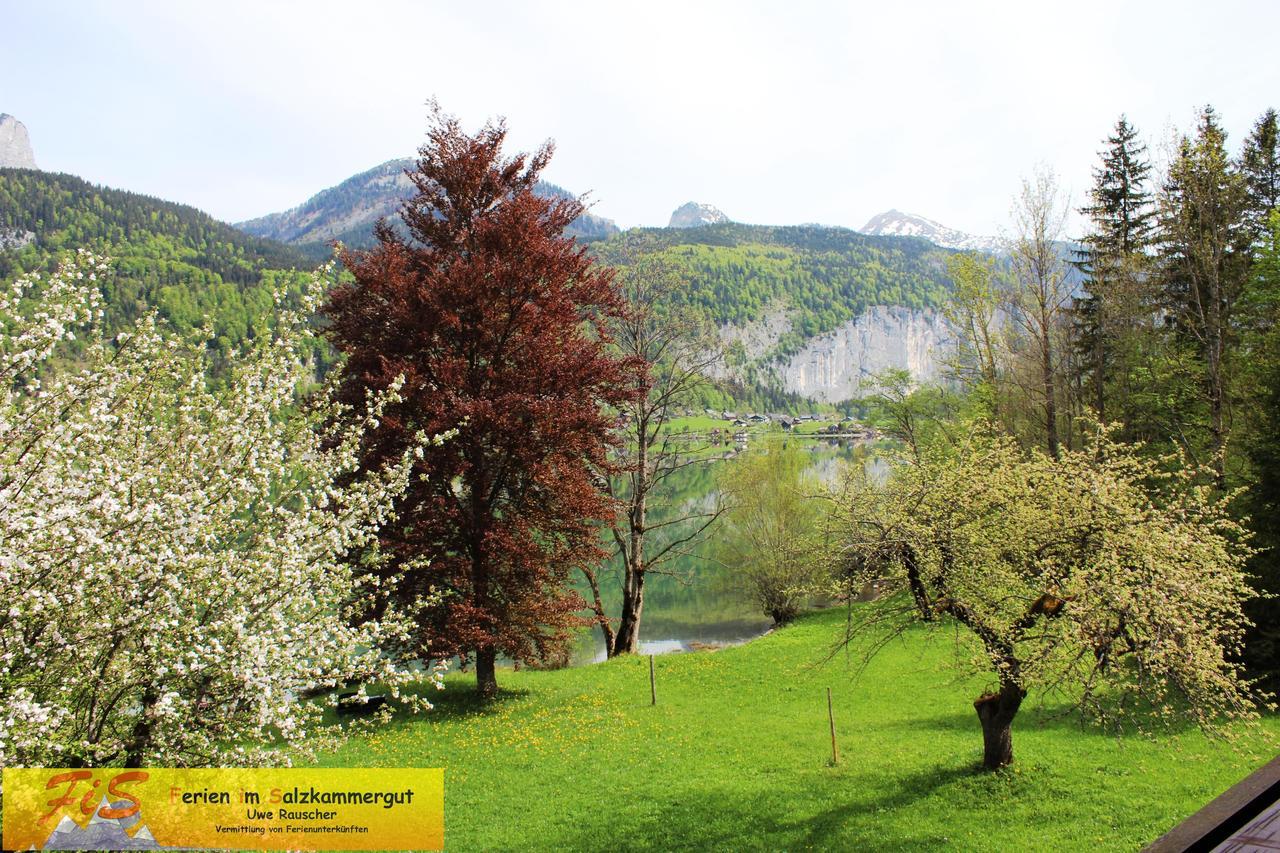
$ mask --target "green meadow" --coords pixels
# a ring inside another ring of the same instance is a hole
[[[446,847],[451,850],[1047,850],[1137,850],[1272,756],[1276,719],[1242,731],[1234,746],[1189,729],[1152,736],[1106,734],[1032,693],[1014,724],[1015,766],[995,774],[980,770],[981,734],[971,701],[986,686],[983,677],[956,677],[954,633],[917,630],[888,646],[861,672],[858,651],[831,653],[848,614],[836,608],[809,614],[792,625],[740,646],[656,657],[657,705],[651,705],[648,657],[634,657],[556,671],[501,671],[501,698],[486,706],[477,701],[469,673],[453,673],[428,714],[401,719],[324,757],[324,765],[445,767]],[[839,761],[832,764],[826,688],[832,691]]]

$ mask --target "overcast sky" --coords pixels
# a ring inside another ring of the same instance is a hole
[[[388,159],[409,154],[423,141],[429,96],[474,128],[491,116],[507,116],[511,144],[526,150],[551,137],[558,151],[545,176],[575,192],[591,191],[596,212],[626,225],[665,225],[672,209],[689,199],[716,205],[737,221],[776,224],[814,222],[855,227],[889,207],[922,214],[972,233],[992,233],[1005,224],[1017,182],[1040,162],[1053,166],[1079,203],[1103,137],[1123,111],[1154,144],[1192,123],[1198,106],[1211,102],[1222,116],[1234,146],[1266,107],[1280,107],[1280,2],[1032,2],[726,3],[374,2],[175,2],[0,0],[0,108],[26,123],[40,167],[197,206],[231,222],[294,206],[318,191]]]

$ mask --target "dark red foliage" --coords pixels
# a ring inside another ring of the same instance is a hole
[[[595,472],[607,468],[613,421],[606,408],[627,398],[624,364],[608,353],[604,322],[624,309],[610,272],[600,267],[562,231],[584,208],[575,200],[541,198],[531,191],[553,150],[549,142],[533,155],[502,159],[505,123],[490,123],[472,137],[439,110],[411,177],[418,193],[401,211],[409,238],[380,223],[376,249],[341,254],[355,281],[335,288],[325,309],[332,341],[348,358],[340,394],[355,405],[403,374],[405,401],[390,408],[364,449],[364,465],[373,470],[403,452],[420,430],[432,435],[458,427],[458,436],[428,451],[419,468],[429,479],[414,481],[382,535],[382,547],[400,561],[426,556],[430,567],[415,570],[397,587],[397,596],[408,601],[434,587],[450,596],[420,626],[434,656],[474,656],[482,692],[492,692],[494,653],[532,662],[557,652],[583,603],[567,586],[570,571],[601,558],[598,522],[611,516],[611,505],[597,487]]]

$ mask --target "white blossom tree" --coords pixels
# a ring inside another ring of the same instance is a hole
[[[275,328],[213,375],[203,340],[178,340],[150,315],[114,340],[103,339],[98,279],[111,273],[107,261],[82,252],[49,278],[29,277],[0,290],[0,765],[204,765],[285,762],[298,751],[329,743],[337,727],[324,725],[325,704],[302,697],[353,682],[377,681],[416,707],[429,707],[406,682],[439,682],[441,669],[407,639],[408,612],[352,624],[358,599],[380,593],[355,581],[344,558],[357,550],[371,552],[372,535],[408,479],[411,456],[374,476],[355,476],[360,429],[332,435],[338,412],[326,392],[305,397],[307,321],[322,293],[324,274],[316,274],[298,307],[288,308],[279,294]],[[373,425],[390,396],[369,400],[364,425]],[[69,360],[65,342],[78,334],[85,343]]]

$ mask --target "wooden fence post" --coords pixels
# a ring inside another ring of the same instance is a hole
[[[827,687],[828,710],[830,729],[832,756],[832,765],[839,764],[834,717],[832,701],[831,688]]]

